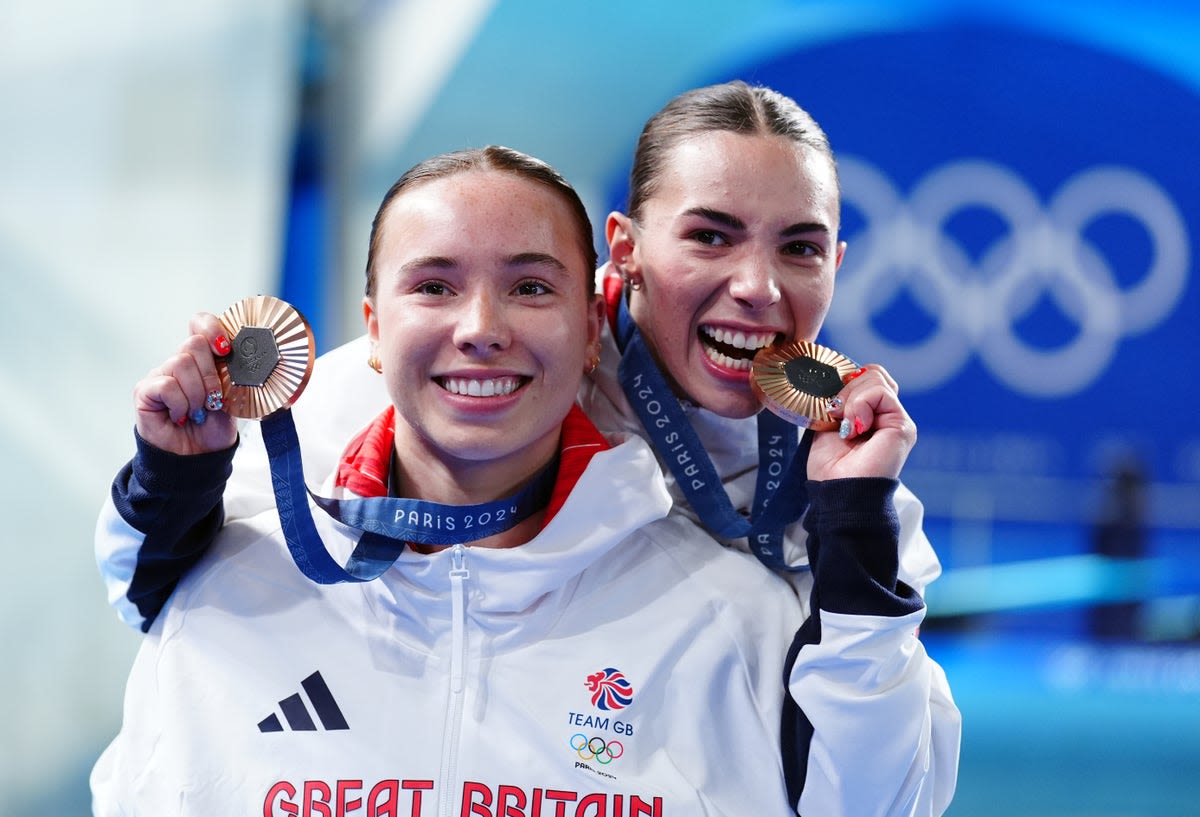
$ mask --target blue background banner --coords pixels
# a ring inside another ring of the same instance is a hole
[[[1197,342],[1196,236],[1200,236],[1200,187],[1186,170],[1200,126],[1200,93],[1163,69],[1079,40],[1012,25],[951,21],[921,29],[863,33],[783,51],[701,80],[718,82],[732,75],[773,87],[799,100],[825,128],[838,154],[844,198],[842,236],[850,245],[823,340],[858,360],[885,364],[903,386],[906,405],[923,431],[908,468],[934,512],[952,515],[956,493],[944,476],[965,476],[967,490],[988,490],[997,498],[993,513],[1000,519],[1079,523],[1094,511],[1082,486],[1129,460],[1168,491],[1200,485],[1200,436],[1169,405],[1189,406],[1200,400],[1200,382],[1182,362]],[[1200,502],[1163,506],[1160,525],[1200,528]],[[627,165],[611,181],[611,207],[624,205]]]

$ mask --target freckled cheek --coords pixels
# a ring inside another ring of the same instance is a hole
[[[663,356],[669,364],[673,359],[676,365],[685,360],[695,351],[692,342],[692,337],[685,329],[691,324],[678,321],[672,321],[667,332],[662,337],[662,343],[660,347],[663,351]]]
[[[384,371],[389,383],[402,384],[412,384],[423,380],[426,372],[434,359],[435,350],[431,350],[421,343],[419,337],[411,335],[392,337],[386,347],[381,343],[381,353],[384,357]]]
[[[560,325],[532,335],[536,339],[529,347],[544,361],[557,362],[576,358],[583,359],[585,355],[586,326],[569,324]]]
[[[829,309],[834,292],[832,285],[823,284],[789,289],[785,294],[797,322],[820,322]]]

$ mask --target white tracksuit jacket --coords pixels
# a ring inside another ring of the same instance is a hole
[[[185,576],[142,644],[127,687],[124,728],[92,772],[96,815],[484,815],[499,817],[634,815],[759,815],[792,813],[779,748],[785,656],[804,617],[794,591],[746,554],[718,546],[671,505],[656,459],[637,437],[595,455],[555,518],[528,544],[506,550],[454,547],[428,557],[408,551],[380,579],[362,584],[314,585],[294,567],[271,512],[228,524],[200,563]],[[811,743],[809,780],[800,807],[804,814],[905,814],[921,797],[922,768],[908,769],[909,788],[883,803],[875,792],[842,792],[838,773],[819,781],[823,764],[850,752],[877,777],[914,760],[890,721],[917,722],[929,689],[914,631],[923,613],[919,604],[902,617],[833,615],[822,624],[824,640],[841,643],[845,661],[814,644],[802,647],[789,682],[814,724],[837,721],[863,703],[873,709],[871,731],[831,729]],[[842,568],[866,542],[877,540],[894,484],[880,479],[866,488],[882,512],[864,525],[860,514],[840,514],[838,496],[813,528],[834,597],[848,586]],[[318,512],[317,526],[335,556],[346,557],[355,537]],[[868,582],[858,601],[914,607]],[[139,459],[164,459],[150,470],[161,476],[170,471],[171,456],[144,450]],[[812,507],[826,505],[818,488]]]

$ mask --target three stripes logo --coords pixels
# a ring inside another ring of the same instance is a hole
[[[303,680],[300,685],[308,700],[308,705],[299,692],[279,701],[279,708],[287,724],[287,728],[282,724],[277,714],[273,713],[258,723],[259,732],[306,731],[319,731],[307,705],[312,707],[323,728],[327,731],[350,729],[348,724],[319,670]]]

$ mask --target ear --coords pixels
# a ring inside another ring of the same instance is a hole
[[[609,256],[614,267],[626,277],[630,274],[639,271],[637,261],[634,255],[636,239],[635,239],[633,222],[628,216],[618,211],[613,211],[606,218],[605,233],[609,251]]]
[[[836,255],[835,270],[839,269],[844,259],[844,257],[848,244],[844,241],[839,241],[837,245]]]
[[[379,330],[377,313],[370,297],[364,297],[362,302],[364,319],[368,335],[372,345],[377,344],[379,340]]]

